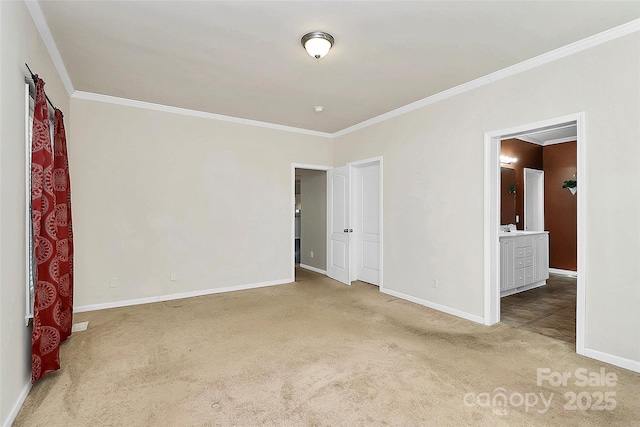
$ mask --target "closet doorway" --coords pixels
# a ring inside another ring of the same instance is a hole
[[[293,180],[293,258],[292,277],[295,281],[295,266],[326,275],[326,229],[327,221],[326,217],[327,211],[327,171],[331,168],[323,166],[294,164],[292,166]]]
[[[325,275],[348,285],[357,279],[383,288],[383,231],[382,156],[359,161],[351,162],[341,168],[292,163],[291,172],[292,217],[291,276],[294,281],[296,266]],[[309,184],[305,185],[305,176],[311,176],[314,180],[316,187],[309,195]],[[296,263],[296,236],[300,236],[300,263]],[[309,198],[313,199],[314,207],[311,213],[315,219],[309,220]],[[319,238],[324,239],[324,250]],[[326,191],[323,201],[322,188]],[[321,182],[324,175],[324,188]],[[325,219],[323,225],[322,212]]]
[[[357,280],[382,287],[382,256],[383,252],[382,237],[382,158],[375,158],[351,163],[328,171],[328,196],[327,276],[348,285]]]

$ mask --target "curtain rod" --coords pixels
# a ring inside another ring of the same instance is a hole
[[[27,68],[35,84],[36,83],[39,79],[31,70],[27,63],[25,63],[25,65]],[[45,94],[46,99],[54,110],[58,110],[49,98],[48,95]]]

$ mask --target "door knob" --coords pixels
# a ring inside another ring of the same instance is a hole
[[[353,229],[349,229],[348,232],[351,233],[353,232]]]
[[[348,233],[349,232],[348,229],[344,229],[343,231],[344,233]]]

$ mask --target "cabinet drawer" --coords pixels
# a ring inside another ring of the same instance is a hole
[[[514,257],[517,258],[521,258],[526,256],[526,249],[524,248],[515,248],[514,251]]]
[[[524,282],[526,285],[534,283],[534,271],[533,267],[528,267],[524,269],[524,272],[525,278]]]
[[[516,287],[523,286],[525,283],[525,274],[526,276],[525,268],[518,268],[514,270],[514,286]]]
[[[514,268],[519,268],[532,267],[533,265],[533,256],[529,256],[529,257],[518,258],[514,259]]]
[[[533,235],[530,235],[526,236],[518,236],[518,237],[515,242],[515,247],[517,248],[532,247],[534,243],[534,237]]]
[[[534,248],[532,247],[528,247],[526,248],[525,249],[525,256],[530,257],[528,256],[533,256],[534,252]]]

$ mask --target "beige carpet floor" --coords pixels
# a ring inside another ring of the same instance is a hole
[[[357,282],[348,287],[309,271],[298,270],[296,283],[260,289],[77,314],[74,322],[89,321],[88,330],[76,333],[61,347],[62,369],[39,382],[32,389],[15,422],[15,426],[213,426],[238,425],[331,426],[384,425],[418,426],[640,426],[640,375],[574,354],[573,345],[502,324],[486,327],[379,293],[377,287]],[[565,372],[571,375],[565,386],[537,381],[537,369],[547,369],[552,379]],[[601,371],[610,377],[608,386],[585,386],[580,382],[583,372],[599,377]],[[500,393],[508,398],[501,406]]]

